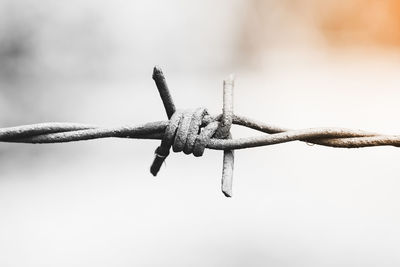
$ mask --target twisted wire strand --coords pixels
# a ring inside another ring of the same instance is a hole
[[[232,150],[264,146],[294,141],[296,140],[319,145],[341,148],[353,148],[379,146],[400,146],[400,135],[383,135],[359,130],[355,130],[344,128],[314,128],[295,130],[291,130],[256,121],[246,117],[234,114],[232,123],[253,129],[269,135],[258,136],[246,138],[228,139],[223,139],[211,138],[206,148],[218,150]],[[73,123],[44,123],[11,127],[4,128],[0,128],[0,141],[5,142],[41,144],[48,143],[61,143],[112,137],[117,138],[150,139],[157,139],[161,140],[169,121],[157,121],[134,126],[126,126],[111,128],[106,128],[89,125]],[[206,116],[203,120],[204,124],[213,121],[219,121],[220,116]]]
[[[234,150],[271,145],[294,141],[298,141],[332,147],[351,148],[388,145],[395,146],[400,146],[400,135],[384,135],[358,130],[354,130],[343,128],[314,128],[295,130],[270,125],[242,116],[233,114],[233,95],[234,79],[231,75],[223,84],[223,113],[216,116],[209,115],[205,108],[198,108],[194,110],[177,110],[167,85],[165,77],[161,69],[156,66],[153,71],[153,77],[164,106],[168,121],[161,121],[151,122],[139,125],[109,128],[83,124],[71,123],[43,123],[4,128],[0,128],[0,142],[29,143],[61,143],[104,138],[161,139],[161,144],[157,147],[150,171],[155,177],[172,149],[175,153],[182,151],[186,154],[192,154],[197,157],[202,156],[206,148],[224,151],[221,186],[221,190],[226,197],[232,197],[232,186],[234,162]],[[238,125],[256,130],[266,134],[259,136],[233,139],[230,131],[232,124]]]

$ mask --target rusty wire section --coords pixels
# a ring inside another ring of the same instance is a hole
[[[206,148],[224,151],[222,182],[222,191],[226,197],[232,197],[232,183],[234,156],[234,150],[277,144],[294,141],[302,141],[308,143],[332,147],[345,148],[354,148],[378,146],[400,146],[400,135],[385,135],[358,130],[354,130],[343,128],[313,128],[294,130],[278,127],[253,120],[233,113],[233,94],[234,80],[232,75],[224,81],[224,95],[223,113],[216,116],[210,115],[205,107],[192,110],[182,110],[176,109],[170,93],[163,73],[159,67],[154,67],[153,76],[162,100],[169,120],[165,121],[152,122],[134,126],[128,126],[109,128],[73,123],[43,123],[4,128],[0,128],[0,142],[6,142],[39,144],[50,143],[61,143],[112,137],[117,138],[152,139],[158,139],[162,142],[155,152],[155,158],[150,169],[153,176],[157,175],[171,148],[176,152],[182,151],[186,154],[192,154],[197,157],[202,156]],[[230,131],[232,124],[243,126],[268,134],[254,137],[232,139]]]

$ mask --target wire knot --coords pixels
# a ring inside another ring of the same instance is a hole
[[[207,146],[212,138],[223,139],[231,139],[230,129],[233,121],[233,95],[234,79],[233,74],[223,82],[223,111],[222,115],[215,118],[209,116],[206,108],[198,108],[194,110],[178,110],[176,109],[167,85],[165,78],[161,69],[156,66],[153,71],[153,78],[155,81],[166,111],[169,121],[162,138],[161,144],[155,151],[155,157],[150,169],[151,173],[156,176],[165,160],[169,155],[171,146],[174,152],[183,152],[186,154],[192,154],[197,157],[202,156]],[[234,159],[234,150],[224,150],[222,177],[221,189],[225,196],[232,197],[232,183]]]
[[[166,129],[160,146],[155,150],[155,158],[151,167],[151,173],[156,176],[167,156],[169,155],[171,146],[174,152],[183,152],[186,154],[192,154],[196,157],[202,156],[209,141],[214,135],[220,127],[222,125],[216,119],[212,120],[204,120],[205,116],[207,116],[208,112],[206,108],[201,107],[194,110],[176,110],[172,116]]]

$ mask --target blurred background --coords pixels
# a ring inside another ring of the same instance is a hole
[[[65,1],[35,0],[0,0],[0,127],[41,122],[76,122],[110,126],[140,123],[165,119],[164,109],[151,76],[154,64],[163,68],[177,106],[183,108],[206,106],[214,114],[222,111],[222,80],[230,73],[236,73],[235,112],[259,120],[285,127],[298,128],[337,126],[395,134],[400,132],[398,120],[400,89],[400,3],[394,0],[258,0],[184,1],[180,0],[114,1],[75,0]],[[399,150],[392,147],[380,147],[348,150],[306,145],[300,142],[236,151],[233,199],[226,199],[220,191],[222,152],[207,150],[203,158],[172,154],[156,179],[148,172],[158,141],[102,139],[68,144],[31,145],[2,143],[0,150],[0,266],[400,266],[399,196],[400,182]],[[235,127],[232,131],[235,137],[257,135],[252,131]]]

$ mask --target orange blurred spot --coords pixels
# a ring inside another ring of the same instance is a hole
[[[315,8],[315,13],[318,25],[324,35],[331,44],[339,44],[343,45],[360,44],[380,45],[389,46],[400,46],[400,0],[346,0],[324,1],[320,1],[314,0]]]

